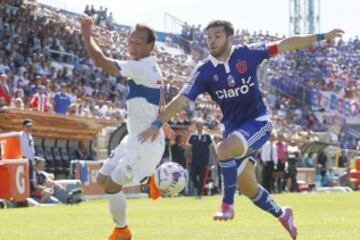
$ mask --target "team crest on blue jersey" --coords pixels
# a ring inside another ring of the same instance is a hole
[[[216,73],[213,77],[213,79],[215,82],[219,81],[219,77]]]
[[[234,77],[232,75],[228,75],[227,80],[228,86],[230,87],[234,87],[236,83]]]
[[[242,74],[246,72],[248,69],[248,68],[247,64],[245,60],[241,60],[241,58],[236,65],[236,68],[238,72]]]

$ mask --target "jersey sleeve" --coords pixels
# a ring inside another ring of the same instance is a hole
[[[249,53],[250,56],[254,59],[257,64],[259,64],[264,60],[269,58],[270,57],[268,44],[264,43],[256,43],[248,45]]]
[[[120,72],[121,75],[128,78],[133,80],[138,84],[147,84],[147,82],[150,78],[152,80],[156,78],[157,81],[161,81],[162,77],[161,71],[160,70],[157,64],[153,64],[152,62],[146,61],[133,60],[127,61],[114,60],[114,63]]]
[[[192,73],[187,80],[185,84],[180,92],[181,95],[184,96],[193,101],[195,101],[196,97],[200,94],[204,92],[206,92],[206,88],[203,77],[202,76],[202,72],[201,72],[199,67],[198,67],[194,69]]]
[[[120,72],[122,76],[130,78],[139,71],[138,68],[137,64],[132,61],[126,61],[114,60],[114,63],[116,67],[117,67]]]

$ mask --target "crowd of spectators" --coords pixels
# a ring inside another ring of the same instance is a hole
[[[278,67],[275,63],[285,61],[286,62],[287,58],[282,56],[274,58],[262,66],[259,72],[262,82],[266,101],[271,110],[273,121],[277,130],[284,133],[299,133],[307,129],[312,130],[312,131],[321,129],[321,125],[317,123],[314,114],[307,107],[302,105],[301,98],[296,98],[293,92],[289,91],[276,85],[276,81],[275,76],[283,77],[281,73],[277,74]],[[194,52],[192,51],[201,52],[203,56],[206,51],[206,47],[205,34],[200,26],[191,26],[185,23],[181,34],[182,38],[187,40],[189,45],[185,47],[185,51]],[[252,43],[255,42],[267,42],[281,39],[279,35],[270,35],[269,32],[263,33],[262,31],[250,33],[248,30],[235,30],[234,41],[235,45]],[[292,54],[289,58],[292,60]],[[190,50],[186,50],[188,46]],[[284,69],[288,69],[287,65]],[[208,100],[206,96],[203,97]],[[213,112],[211,115],[214,116]]]
[[[263,79],[271,83],[271,85],[283,91],[296,96],[301,100],[303,96],[299,95],[301,88],[314,88],[326,91],[341,91],[344,97],[351,99],[360,98],[360,67],[358,63],[360,59],[360,41],[358,37],[345,41],[341,39],[336,42],[324,42],[315,44],[308,48],[282,54],[269,60],[262,75]],[[249,31],[237,29],[234,36],[234,44],[236,45],[257,42],[267,42],[281,39],[286,37],[276,34],[272,35],[268,32],[264,33],[262,31],[250,33]],[[191,48],[206,48],[206,43],[205,34],[201,26],[191,26],[185,22],[180,36],[189,41]]]
[[[360,67],[358,63],[360,59],[360,41],[357,37],[354,39],[350,39],[346,42],[342,40],[330,43],[329,42],[319,43],[307,49],[302,49],[295,52],[289,52],[278,56],[269,60],[264,71],[263,80],[270,84],[272,89],[276,89],[276,93],[273,99],[286,98],[288,101],[280,101],[280,109],[273,109],[273,114],[277,117],[282,115],[287,118],[291,118],[285,126],[302,126],[302,128],[317,131],[325,130],[325,126],[323,121],[317,119],[315,113],[322,110],[315,107],[310,103],[310,92],[316,89],[325,92],[329,92],[336,93],[338,97],[359,103],[360,99]],[[355,148],[357,140],[355,136],[343,138],[339,134],[339,140],[342,140],[342,146],[348,148]],[[338,118],[345,119],[345,115],[340,114]],[[291,100],[293,104],[286,104]],[[277,102],[275,99],[272,104]]]
[[[114,21],[112,12],[108,13],[108,9],[101,6],[100,6],[99,10],[94,9],[94,5],[88,6],[90,5],[86,5],[84,12],[84,14],[85,14],[94,18],[96,25],[106,24],[104,25],[110,30],[114,29],[113,28],[113,23]]]
[[[93,63],[87,56],[82,43],[79,27],[79,16],[65,11],[43,6],[33,2],[23,2],[19,0],[7,0],[0,9],[0,106],[71,115],[122,120],[126,117],[126,107],[125,103],[127,88],[126,78],[112,76],[95,67]],[[357,63],[360,59],[360,42],[357,38],[346,42],[341,40],[335,43],[317,44],[310,48],[283,54],[273,58],[266,62],[259,72],[267,102],[270,107],[276,130],[285,134],[307,132],[306,137],[310,140],[313,131],[324,130],[322,125],[308,106],[304,105],[304,90],[312,88],[341,92],[346,97],[352,99],[360,98],[359,82],[360,68]],[[180,54],[162,43],[158,43],[154,55],[157,59],[163,72],[165,85],[165,96],[168,101],[178,93],[194,64],[202,58],[206,52],[204,32],[201,26],[191,26],[185,22],[181,36],[189,45],[185,47],[184,53]],[[106,55],[121,60],[127,58],[126,49],[126,39],[129,29],[119,27],[113,24],[108,25],[110,19],[112,24],[112,15],[104,6],[97,9],[93,5],[85,7],[84,13],[93,16],[97,25],[94,31],[94,37]],[[208,128],[215,130],[219,125],[221,114],[218,107],[213,103],[208,95],[200,95],[196,103],[190,104],[172,119],[171,125],[188,126],[193,118],[204,118]],[[254,42],[279,40],[282,36],[259,32],[250,32],[246,30],[236,30],[234,38],[235,44],[244,44]]]
[[[341,39],[336,42],[327,42],[317,43],[308,48],[282,54],[275,57],[271,58],[262,65],[259,70],[259,74],[266,101],[271,110],[272,119],[275,124],[275,129],[288,135],[299,134],[304,131],[311,133],[313,131],[323,131],[327,128],[322,120],[317,118],[314,109],[310,104],[310,92],[315,89],[328,92],[333,92],[346,99],[358,102],[360,101],[360,67],[358,63],[360,59],[360,40],[356,37],[347,41]],[[194,26],[184,23],[181,35],[188,43],[183,50],[190,52],[207,52],[206,47],[205,34],[200,26]],[[238,30],[235,31],[234,40],[234,44],[247,44],[255,42],[266,42],[278,40],[286,36],[273,35],[261,31],[251,33],[246,30]],[[344,146],[348,148],[355,148],[357,138],[348,138],[352,140],[346,142]],[[311,138],[311,134],[307,134],[306,138]]]
[[[70,17],[62,13],[58,13],[51,9],[42,7],[34,2],[20,5],[14,5],[15,1],[8,1],[8,5],[2,5],[0,11],[0,71],[1,75],[0,98],[4,106],[46,112],[52,112],[73,115],[108,118],[113,118],[121,120],[126,116],[124,101],[126,94],[126,85],[124,79],[111,76],[97,69],[85,56],[78,27],[78,20],[74,16]],[[59,61],[66,64],[55,65],[51,63]],[[100,27],[98,35],[102,34],[104,27]],[[67,56],[72,59],[63,59],[63,54]],[[113,33],[109,33],[105,38]]]
[[[95,67],[93,63],[86,55],[81,39],[79,28],[79,16],[62,11],[43,6],[33,2],[13,5],[18,1],[10,1],[1,6],[0,25],[0,70],[1,76],[0,99],[1,106],[32,110],[102,118],[114,118],[122,121],[126,116],[126,107],[125,103],[127,88],[126,78],[112,76]],[[187,76],[191,73],[191,66],[186,55],[171,55],[165,48],[160,46],[155,52],[155,56],[162,67],[164,76],[165,88],[165,93],[168,100],[177,94]],[[101,24],[94,29],[94,36],[106,55],[122,60],[127,58],[126,49],[126,38],[128,33],[128,29],[118,29],[111,30],[105,25]],[[88,14],[95,14],[95,18],[99,18],[99,11],[106,12],[106,10],[92,11],[90,6]],[[46,95],[45,99],[41,98],[42,94]]]
[[[297,98],[301,98],[298,94],[302,88],[313,88],[325,91],[339,92],[345,97],[349,99],[360,98],[360,87],[359,83],[360,75],[360,66],[357,64],[360,59],[360,40],[356,37],[355,39],[351,39],[346,42],[342,40],[335,42],[330,42],[319,43],[309,48],[299,50],[295,52],[289,52],[272,59],[269,62],[270,67],[268,67],[267,78],[274,85],[291,94],[296,94]]]
[[[127,117],[126,103],[127,83],[125,78],[113,76],[95,67],[92,61],[87,56],[81,39],[78,15],[40,5],[35,2],[24,2],[20,0],[6,0],[0,7],[0,107],[86,117],[115,119],[121,121]],[[259,70],[259,74],[265,99],[271,111],[271,115],[278,137],[277,141],[279,162],[283,161],[283,167],[276,166],[275,170],[281,169],[282,173],[273,181],[274,191],[298,191],[300,187],[291,184],[296,180],[296,170],[298,166],[315,168],[319,186],[333,185],[334,173],[325,154],[303,153],[297,147],[296,154],[289,155],[291,147],[318,140],[313,132],[324,128],[304,99],[307,90],[315,88],[325,91],[339,92],[345,97],[351,99],[360,99],[360,86],[359,82],[360,70],[360,42],[357,38],[352,40],[318,44],[310,48],[282,54],[267,61]],[[205,36],[201,26],[191,26],[185,22],[181,35],[183,51],[175,50],[163,43],[158,43],[154,53],[163,72],[165,97],[168,102],[178,93],[194,65],[207,54]],[[92,6],[86,6],[84,13],[93,17],[96,24],[93,34],[97,42],[107,56],[122,60],[127,59],[126,40],[129,29],[119,27],[113,24],[113,18],[106,8],[101,7],[97,10]],[[220,133],[221,112],[208,95],[200,95],[195,103],[190,103],[170,121],[170,126],[188,128],[194,119],[203,119],[210,133]],[[277,40],[284,37],[261,32],[250,32],[246,30],[236,30],[234,44],[245,44],[255,42]],[[185,139],[178,135],[171,144],[170,150],[173,160],[187,168],[190,160],[186,153]],[[339,167],[349,167],[344,155],[339,162]],[[86,152],[79,151],[78,155],[91,160],[93,156],[85,156]]]

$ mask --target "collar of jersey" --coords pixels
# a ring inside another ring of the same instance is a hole
[[[229,63],[228,65],[229,60],[231,57],[234,51],[235,47],[233,46],[232,46],[228,57],[226,61],[227,62],[224,62],[220,61],[211,55],[210,54],[209,58],[214,67],[216,67],[220,64],[223,64],[225,68],[227,74],[228,73],[230,72]]]
[[[135,60],[133,61],[142,61],[146,60],[155,61],[155,57],[150,55],[151,56],[149,56]]]

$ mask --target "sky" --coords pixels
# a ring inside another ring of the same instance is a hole
[[[74,0],[38,0],[38,2],[79,13],[83,12],[85,5],[92,4],[97,8],[101,6],[107,7],[113,14],[116,22],[122,24],[129,25],[133,25],[139,22],[147,24],[158,31],[173,32],[178,29],[174,23],[172,16],[192,24],[205,26],[210,20],[217,19],[225,19],[231,21],[234,25],[236,29],[247,29],[251,31],[268,31],[272,34],[276,33],[289,35],[289,0]],[[335,28],[340,28],[344,30],[346,39],[352,38],[360,34],[360,30],[358,26],[360,22],[360,0],[320,0],[320,31],[325,32]]]

